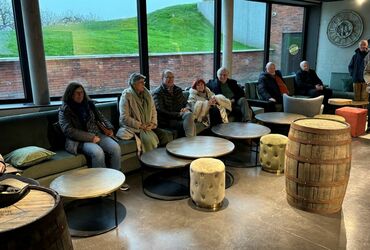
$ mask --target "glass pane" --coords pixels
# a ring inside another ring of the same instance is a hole
[[[270,43],[270,60],[276,64],[277,69],[280,69],[283,75],[291,75],[299,69],[299,64],[302,60],[302,36],[304,12],[304,7],[298,7],[274,4],[272,6],[271,26]]]
[[[12,7],[11,0],[1,0],[0,3],[0,77],[0,100],[19,99],[25,98],[22,76],[20,66],[19,56],[17,44],[13,13]]]
[[[161,74],[163,70],[168,69],[173,70],[175,77],[175,84],[183,88],[191,86],[192,81],[196,78],[203,78],[207,81],[212,78],[213,66],[213,13],[214,5],[213,1],[189,0],[174,0],[170,1],[147,1],[148,21],[148,29],[150,80],[150,86],[158,86],[161,82]]]
[[[96,1],[86,0],[62,0],[56,1],[40,0],[40,4],[45,52],[47,60],[47,68],[50,96],[61,96],[70,80],[77,80],[83,83],[89,94],[120,93],[127,85],[128,76],[133,72],[140,70],[138,51],[137,13],[136,0],[127,0],[123,1],[117,0]]]
[[[240,83],[257,80],[259,75],[263,70],[264,49],[266,4],[252,1],[235,1],[234,10],[233,51],[232,78],[236,80]]]

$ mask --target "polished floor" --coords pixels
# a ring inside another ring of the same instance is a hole
[[[370,249],[370,140],[363,138],[357,138],[352,141],[352,168],[348,186],[341,212],[328,216],[319,215],[299,210],[292,207],[286,202],[284,175],[276,175],[265,172],[258,168],[227,168],[235,176],[235,182],[233,186],[226,190],[226,197],[229,203],[226,209],[216,212],[204,212],[195,210],[189,206],[188,199],[175,201],[163,201],[150,198],[144,195],[141,188],[141,177],[139,173],[127,176],[128,182],[131,186],[131,191],[119,193],[119,201],[127,208],[127,216],[117,229],[101,235],[85,238],[73,238],[73,244],[75,249],[167,249]]]

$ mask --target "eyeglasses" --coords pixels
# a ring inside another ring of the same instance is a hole
[[[174,76],[167,76],[164,78],[169,79],[174,79]]]

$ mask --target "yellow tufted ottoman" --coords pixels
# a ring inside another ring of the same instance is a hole
[[[222,161],[216,159],[210,158],[202,158],[192,161],[190,168],[190,194],[192,199],[196,206],[207,209],[213,210],[217,210],[222,207],[222,205],[225,195],[225,166]]]
[[[267,134],[269,135],[262,136],[260,140],[260,155],[259,159],[263,170],[270,172],[276,173],[280,173],[284,172],[285,149],[288,139],[286,136],[278,134]]]

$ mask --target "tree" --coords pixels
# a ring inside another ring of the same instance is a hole
[[[0,0],[0,30],[14,30],[14,20],[12,8],[8,0]]]

